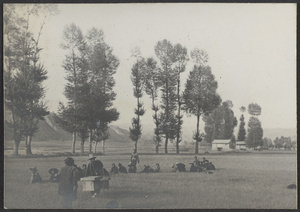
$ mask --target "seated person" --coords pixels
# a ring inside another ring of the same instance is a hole
[[[110,174],[118,174],[119,171],[117,166],[114,164],[116,163],[112,163],[112,167],[110,171]]]
[[[156,163],[156,167],[155,172],[160,172],[160,167],[159,163]]]
[[[173,168],[172,172],[178,172],[176,171],[181,172],[185,172],[186,170],[185,165],[182,163],[177,163],[171,167]]]
[[[155,171],[149,166],[151,165],[144,165],[144,168],[142,172],[145,173],[152,173]]]
[[[48,171],[50,175],[49,182],[53,182],[52,183],[58,182],[59,179],[58,174],[59,170],[55,168],[50,168],[52,169],[48,169],[50,170]]]
[[[30,168],[30,169],[32,173],[30,181],[31,185],[33,183],[39,182],[40,183],[42,183],[42,179],[38,172],[37,168],[35,166],[34,168]]]
[[[119,172],[122,173],[127,173],[127,171],[126,167],[125,167],[120,163],[118,164],[119,168]]]

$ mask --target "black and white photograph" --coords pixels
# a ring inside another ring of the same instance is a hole
[[[228,209],[297,209],[297,28],[297,3],[161,3],[44,3],[3,3],[3,70],[4,172],[3,200],[5,209]]]

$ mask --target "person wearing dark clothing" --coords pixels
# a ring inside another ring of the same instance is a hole
[[[119,171],[117,166],[116,166],[113,162],[112,167],[110,171],[110,174],[118,174],[118,170]]]
[[[151,165],[144,165],[144,169],[143,169],[142,173],[152,173],[155,171],[149,166]]]
[[[209,162],[207,165],[206,169],[209,170],[215,170],[215,166],[211,163],[213,162]]]
[[[127,171],[126,167],[125,167],[120,163],[118,164],[119,168],[119,172],[122,173],[127,173]]]
[[[35,167],[33,168],[28,168],[30,169],[32,173],[30,181],[31,184],[35,183],[39,182],[37,183],[42,183],[42,179],[39,173],[38,172],[37,168]]]
[[[72,204],[77,198],[77,186],[78,188],[77,181],[77,173],[78,173],[75,167],[74,166],[74,162],[73,158],[69,157],[68,156],[65,160],[65,162],[66,166],[61,169],[59,175],[59,180],[58,193],[62,198],[62,207],[65,208],[72,208]]]
[[[207,160],[204,156],[203,159],[203,163],[205,164],[209,162],[209,160]]]
[[[48,171],[50,175],[49,182],[55,183],[58,182],[59,178],[58,179],[58,174],[59,170],[55,168],[50,168],[52,169],[48,169],[50,170]]]
[[[186,170],[185,165],[182,163],[177,163],[171,167],[173,168],[172,172],[178,172],[176,171],[181,172],[185,172]]]
[[[133,154],[132,152],[131,159],[131,164],[135,165],[140,162],[138,154],[134,152]]]
[[[79,167],[77,167],[78,175],[78,179],[79,181],[81,177],[82,179],[85,175],[86,169],[86,164],[83,164],[81,168]]]
[[[191,172],[197,172],[198,170],[196,166],[195,167],[194,163],[189,163],[191,164],[190,171]]]
[[[103,169],[103,176],[106,177],[110,177],[110,175],[108,171],[104,168]]]
[[[89,158],[90,161],[86,169],[85,176],[85,177],[92,176],[98,176],[103,177],[103,165],[101,161],[99,160],[95,160],[96,156],[95,158],[92,153],[91,155],[90,153]],[[100,192],[100,188],[93,191],[91,191],[92,197],[93,197],[97,196]]]
[[[197,156],[195,156],[194,159],[194,166],[196,166],[196,167],[200,166],[200,162],[197,158]]]
[[[136,169],[136,165],[134,165],[134,164],[130,162],[128,165],[128,172],[131,173],[136,173],[137,167]]]
[[[155,172],[160,172],[160,166],[157,162]]]
[[[91,153],[89,156],[89,159],[90,161],[86,169],[85,173],[85,177],[90,176],[103,176],[103,165],[101,161],[99,160],[95,160],[96,156],[95,158]]]

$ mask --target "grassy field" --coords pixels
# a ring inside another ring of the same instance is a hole
[[[138,172],[142,170],[144,163],[154,167],[157,162],[161,164],[161,173],[149,173],[121,174],[111,177],[110,189],[102,192],[98,197],[92,198],[90,192],[82,192],[82,186],[79,182],[78,198],[73,208],[87,209],[106,208],[167,208],[230,209],[236,208],[241,209],[297,209],[297,192],[286,188],[289,184],[296,183],[297,154],[261,153],[245,153],[209,154],[204,156],[214,163],[217,169],[213,174],[197,173],[171,173],[171,165],[176,162],[188,163],[193,161],[193,153],[180,155],[172,154],[166,155],[140,154],[141,166],[138,166]],[[58,185],[46,182],[49,178],[48,169],[55,167],[60,168],[64,165],[63,161],[64,157],[52,157],[16,158],[5,155],[5,173],[4,204],[6,208],[44,209],[49,208],[60,208],[60,201],[57,191]],[[130,154],[110,154],[111,148],[106,155],[98,156],[108,170],[112,164],[121,162],[124,166],[129,162]],[[45,182],[41,184],[29,184],[30,176],[29,167],[38,167],[41,176]],[[74,156],[75,162],[79,166],[87,162],[87,156]]]

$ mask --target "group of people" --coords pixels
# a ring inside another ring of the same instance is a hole
[[[194,159],[193,163],[191,163],[190,172],[206,172],[210,170],[215,170],[215,167],[213,163],[208,160],[207,160],[204,156],[202,161],[198,160],[197,156],[195,156]],[[172,172],[184,172],[186,171],[185,164],[181,163],[175,163],[172,167]]]
[[[109,173],[104,167],[103,164],[100,160],[96,160],[96,157],[90,154],[88,159],[89,161],[88,165],[83,164],[81,168],[76,165],[74,160],[72,157],[68,157],[64,160],[65,166],[59,171],[55,168],[49,169],[50,179],[49,177],[49,182],[58,183],[58,193],[62,198],[62,204],[63,208],[71,208],[73,203],[77,198],[77,190],[78,186],[77,182],[80,178],[84,177],[93,176],[98,176],[103,177],[112,175],[120,173],[136,173],[137,170],[136,165],[141,162],[137,153],[133,153],[131,156],[128,170],[120,163],[118,163],[118,168],[114,162]],[[215,170],[215,166],[211,162],[204,158],[200,162],[195,155],[193,164],[191,162],[190,172],[200,172],[210,170]],[[32,175],[30,183],[42,182],[42,178],[40,176],[36,167],[29,169],[32,171]],[[149,173],[160,172],[160,166],[157,162],[155,170],[149,166],[151,165],[144,165],[144,169],[140,173]],[[184,163],[177,163],[172,166],[172,172],[185,172],[186,170]],[[92,197],[98,196],[100,192],[100,188],[93,191],[91,191]]]
[[[118,168],[113,162],[110,172],[110,174],[127,173],[136,173],[137,171],[137,167],[136,167],[140,162],[138,154],[134,152],[131,156],[130,161],[128,165],[128,172],[127,170],[125,166],[124,166],[120,163],[118,163]],[[144,169],[140,172],[142,173],[146,173],[159,172],[160,170],[160,166],[157,162],[156,164],[156,168],[154,169],[149,166],[151,165],[144,165]]]
[[[109,172],[103,167],[103,163],[99,160],[96,160],[96,157],[91,154],[89,156],[89,161],[88,165],[83,164],[81,168],[76,165],[73,158],[67,157],[64,161],[66,166],[62,168],[57,176],[59,180],[58,181],[59,185],[58,186],[58,193],[62,198],[62,204],[63,208],[71,208],[73,203],[77,198],[77,190],[78,186],[77,182],[80,178],[84,177],[93,176],[98,176],[102,178],[106,176],[109,177]],[[91,191],[92,197],[98,196],[100,192],[100,188]],[[52,173],[56,172],[56,169],[52,172]]]

